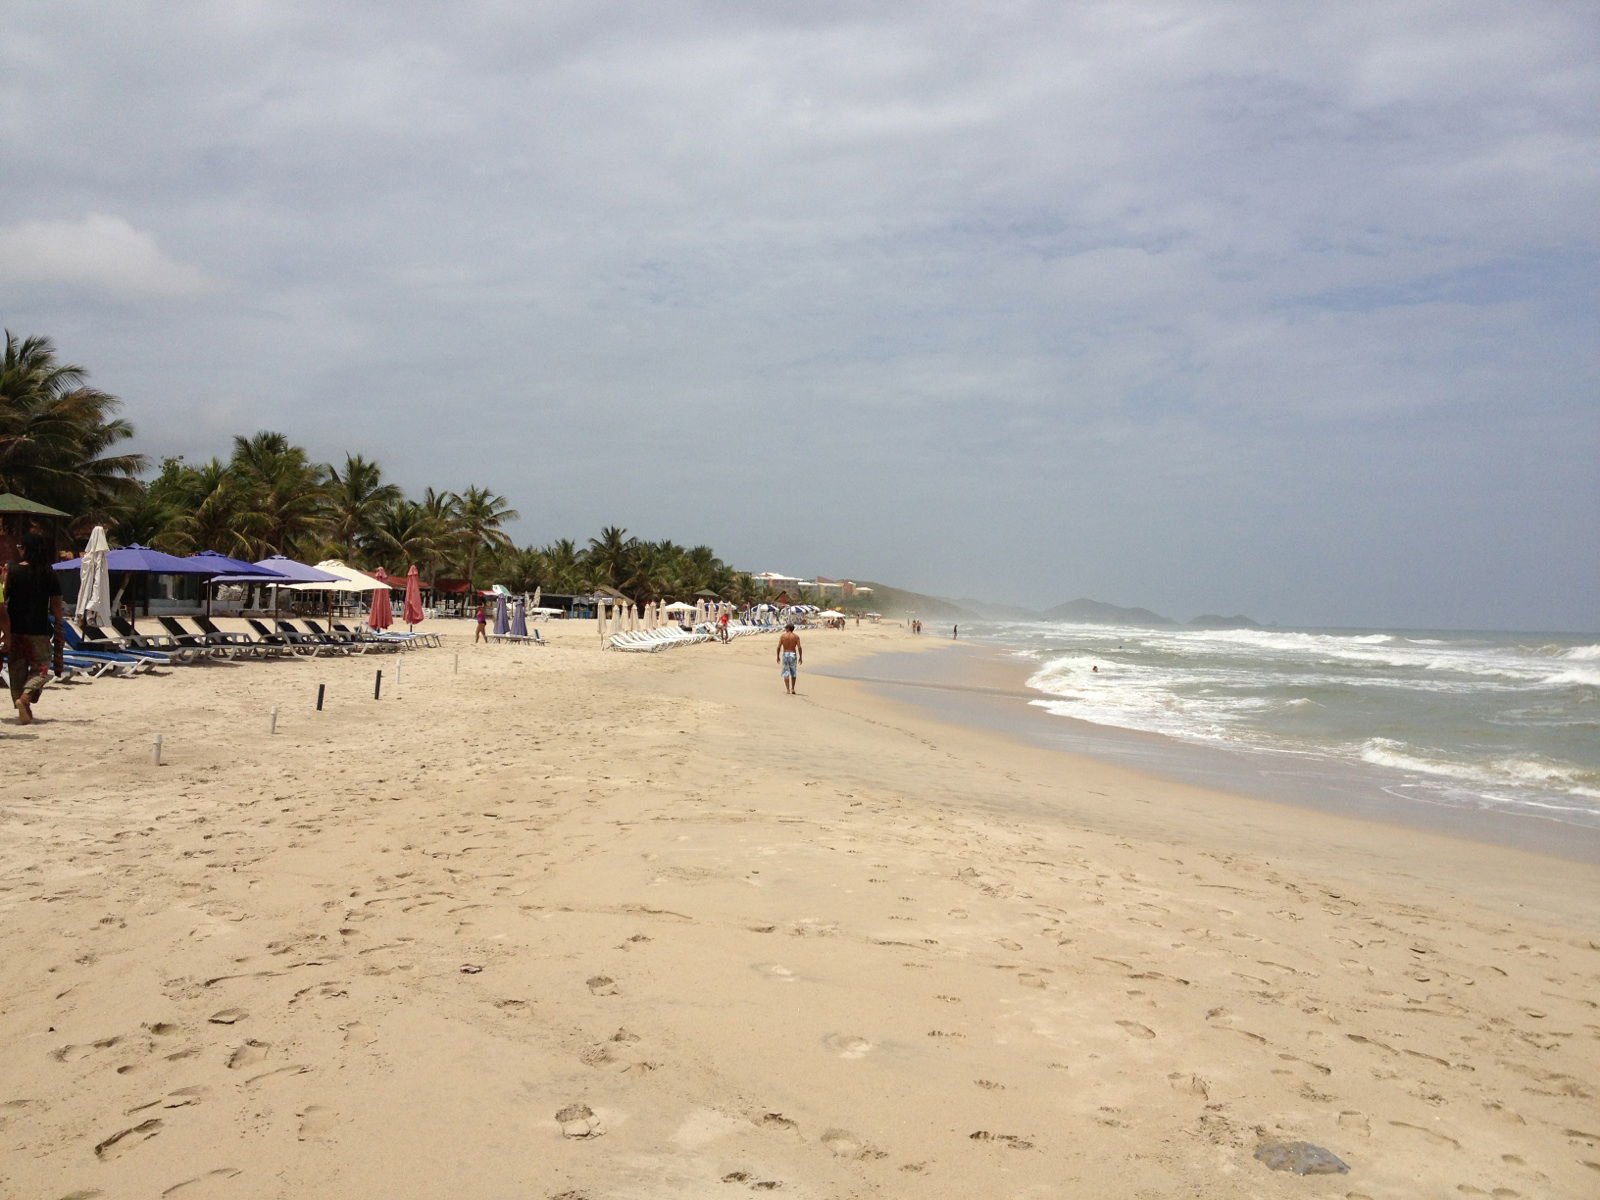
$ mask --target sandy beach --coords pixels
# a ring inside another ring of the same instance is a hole
[[[206,665],[51,689],[29,728],[0,722],[9,765],[0,819],[0,1196],[10,1200],[702,1198],[773,1192],[800,1197],[1585,1197],[1600,1193],[1599,868],[1586,864],[1185,786],[958,724],[809,668],[842,667],[884,650],[939,653],[946,644],[889,626],[808,632],[799,696],[782,694],[768,636],[639,656],[600,652],[591,622],[542,626],[551,646],[472,646],[467,622],[439,622],[444,648],[398,655]],[[1253,1156],[1263,1143],[1305,1140],[1338,1156],[1349,1172],[1303,1176],[1270,1170]]]

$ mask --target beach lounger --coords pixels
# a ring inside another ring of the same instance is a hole
[[[374,641],[390,643],[405,648],[436,647],[442,644],[442,635],[428,632],[416,632],[378,631],[363,627],[353,630],[341,622],[332,622],[330,627],[337,632],[348,633]]]
[[[169,636],[144,634],[139,633],[130,622],[120,616],[112,615],[110,621],[116,637],[120,639],[126,649],[154,651],[169,655],[175,662],[192,663],[210,655],[210,650],[182,646]]]
[[[170,638],[180,647],[196,649],[202,653],[221,658],[228,657],[234,652],[225,645],[212,642],[205,635],[185,629],[176,618],[167,615],[156,618]]]
[[[321,644],[306,640],[306,635],[290,636],[286,634],[272,631],[260,620],[253,618],[246,618],[246,622],[256,634],[257,641],[263,645],[281,648],[282,652],[292,653],[299,656],[318,656],[330,648]]]
[[[87,626],[81,631],[69,621],[62,622],[65,646],[82,655],[89,655],[122,663],[142,663],[147,670],[158,665],[172,665],[171,657],[158,651],[138,651],[123,646],[119,640],[110,638],[95,626]]]
[[[246,633],[220,630],[210,618],[205,616],[195,616],[190,619],[210,644],[229,647],[236,655],[242,652],[264,657],[277,656],[288,652],[284,646],[266,644]]]
[[[292,621],[281,619],[275,621],[278,631],[286,635],[305,639],[305,644],[319,645],[332,651],[345,654],[356,653],[363,653],[369,648],[366,644],[351,639],[343,635],[332,635],[323,631],[300,630]]]
[[[328,639],[334,643],[348,647],[351,652],[362,653],[370,649],[377,649],[389,652],[397,651],[402,648],[398,644],[364,636],[363,631],[338,628],[326,631],[318,622],[302,617],[302,623],[312,635]]]

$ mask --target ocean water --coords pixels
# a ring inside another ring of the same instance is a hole
[[[1304,765],[1357,763],[1394,802],[1493,810],[1600,830],[1600,640],[1593,635],[1329,630],[1162,630],[1115,626],[1021,622],[971,625],[962,630],[1026,661],[1034,705],[1054,715],[1100,726],[1159,734],[1176,741],[1294,758]]]

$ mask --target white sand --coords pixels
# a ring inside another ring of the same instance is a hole
[[[215,665],[51,689],[32,728],[0,723],[8,767],[0,824],[0,1197],[59,1199],[701,1197],[775,1191],[799,1197],[1580,1197],[1600,1194],[1600,956],[1592,920],[1600,873],[1589,867],[1200,791],[947,725],[806,671],[797,698],[782,695],[769,637],[639,656],[600,653],[590,625],[553,625],[553,647],[472,647],[462,622],[444,648],[404,656]],[[1347,1161],[1350,1174],[1302,1177],[1268,1171],[1251,1153],[1266,1138],[1309,1139]],[[930,647],[890,627],[807,634],[809,667],[876,649]],[[166,766],[149,763],[152,733],[163,733]]]

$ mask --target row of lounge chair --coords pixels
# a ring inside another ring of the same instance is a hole
[[[634,631],[611,635],[607,641],[610,648],[623,651],[650,651],[716,640],[718,636],[710,624],[699,624],[688,630],[677,626],[664,626],[650,631]],[[730,639],[751,634],[776,631],[778,626],[730,622],[728,629]]]
[[[222,631],[208,617],[192,617],[193,627],[186,626],[176,617],[158,617],[165,634],[141,633],[121,616],[111,618],[111,632],[87,622],[80,628],[65,622],[63,664],[92,677],[107,673],[134,674],[159,666],[190,664],[209,659],[288,656],[312,657],[322,655],[399,651],[442,644],[439,635],[430,633],[387,633],[333,623],[327,628],[315,621],[303,621],[304,629],[287,620],[277,620],[275,629],[256,619],[246,620],[254,633]]]

